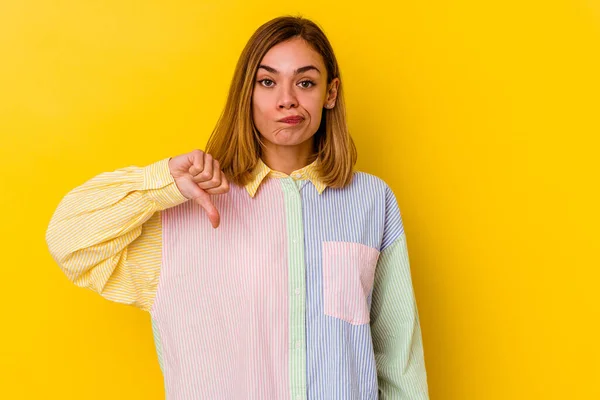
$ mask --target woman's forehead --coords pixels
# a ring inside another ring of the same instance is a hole
[[[272,47],[264,56],[260,64],[265,65],[280,72],[287,73],[293,73],[298,69],[310,65],[314,65],[322,74],[324,71],[324,64],[321,55],[317,52],[307,43],[301,39],[293,39],[288,41],[280,43]]]

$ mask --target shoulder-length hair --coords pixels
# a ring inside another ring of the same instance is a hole
[[[316,23],[299,16],[281,16],[265,23],[256,30],[245,46],[236,65],[225,106],[207,143],[205,151],[218,161],[220,167],[230,181],[242,187],[252,179],[251,173],[262,154],[261,139],[253,120],[252,111],[252,98],[255,78],[260,62],[268,51],[275,45],[293,38],[300,37],[322,56],[325,65],[328,86],[335,77],[340,79],[334,109],[323,109],[321,123],[313,138],[314,146],[310,161],[317,160],[317,167],[320,177],[327,186],[338,188],[346,186],[352,180],[353,170],[357,157],[357,151],[353,140],[348,131],[343,86],[337,61],[332,47],[324,33]]]

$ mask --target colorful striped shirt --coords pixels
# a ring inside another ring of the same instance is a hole
[[[133,166],[102,173],[69,192],[61,201],[48,226],[46,241],[54,259],[74,285],[93,290],[110,301],[136,306],[150,313],[155,343],[168,400],[206,399],[417,400],[429,398],[419,317],[412,284],[406,239],[398,203],[392,190],[380,177],[354,170],[352,182],[344,188],[327,187],[319,178],[314,162],[288,175],[271,169],[261,160],[257,163],[252,180],[244,188],[231,183],[229,193],[210,196],[222,219],[218,228],[214,230],[203,208],[181,194],[169,170],[167,158],[144,167]]]

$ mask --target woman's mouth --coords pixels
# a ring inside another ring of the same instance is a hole
[[[303,117],[299,116],[290,116],[292,117],[287,117],[279,120],[279,122],[281,122],[293,125],[301,123],[304,119]]]

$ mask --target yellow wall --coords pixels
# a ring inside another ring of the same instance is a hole
[[[22,0],[0,2],[0,205],[5,214],[0,233],[3,257],[0,284],[0,397],[7,399],[164,399],[163,383],[152,340],[149,316],[134,308],[115,304],[68,282],[45,248],[44,233],[54,208],[65,193],[100,172],[153,161],[203,147],[220,112],[237,57],[249,36],[261,23],[283,13],[300,13],[321,23],[337,51],[346,88],[350,124],[359,149],[358,168],[384,178],[396,192],[404,218],[422,327],[432,399],[472,400],[515,399],[600,399],[599,327],[599,224],[600,6],[594,1],[412,1],[350,5],[345,1],[276,2],[189,1],[63,1]]]

